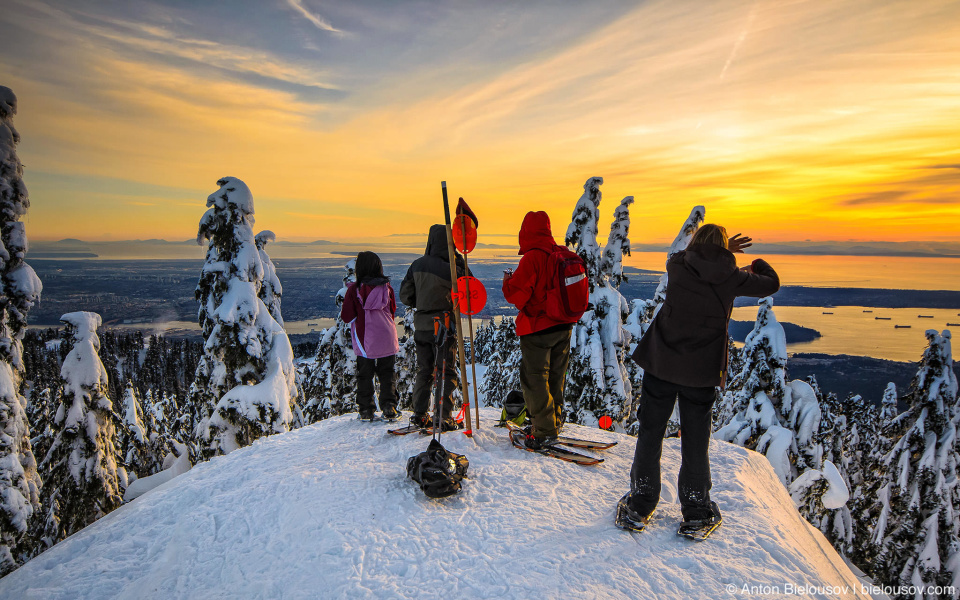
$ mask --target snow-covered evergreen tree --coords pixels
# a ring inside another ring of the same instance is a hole
[[[17,98],[9,88],[0,86],[0,577],[16,567],[17,546],[27,531],[29,519],[39,508],[39,490],[41,483],[30,441],[30,429],[26,413],[27,401],[19,392],[23,370],[22,342],[27,322],[27,313],[40,296],[42,285],[34,270],[24,261],[28,246],[24,225],[20,220],[29,208],[28,192],[22,178],[22,165],[15,149],[20,139],[12,120],[17,111]]]
[[[357,410],[356,399],[356,356],[352,347],[350,325],[342,321],[338,314],[334,325],[322,331],[315,360],[315,367],[303,389],[309,399],[304,410],[308,423]],[[343,286],[336,295],[336,304],[338,308],[342,305],[348,284],[356,281],[355,270],[355,259],[351,259],[345,266],[345,274],[343,278]]]
[[[602,177],[590,177],[584,185],[584,192],[574,208],[571,224],[568,226],[565,237],[565,244],[573,248],[586,264],[586,269],[591,292],[601,283],[606,284],[606,279],[602,273],[602,253],[597,238],[598,233],[599,207],[601,199],[601,193],[599,187],[604,182]]]
[[[399,342],[400,347],[395,364],[398,404],[399,408],[403,410],[412,410],[413,392],[415,385],[417,370],[416,345],[414,338],[414,318],[415,310],[407,306],[404,313],[403,322],[403,334]]]
[[[139,477],[149,475],[149,437],[147,429],[144,423],[144,412],[141,402],[131,381],[128,381],[124,391],[121,409],[121,426],[118,437],[118,449],[127,475],[128,483]]]
[[[619,289],[621,282],[627,281],[627,277],[623,273],[623,255],[630,256],[629,225],[630,227],[629,207],[634,201],[634,196],[627,196],[621,202],[619,206],[615,209],[613,221],[611,225],[607,243],[604,249],[601,265],[601,270],[609,279],[610,284]]]
[[[686,249],[700,225],[705,220],[705,208],[702,206],[695,206],[681,228],[678,234],[668,250],[667,261],[677,253]],[[668,275],[665,270],[661,278],[653,299],[658,308],[665,301],[667,288]]]
[[[729,382],[718,409],[718,428],[714,437],[753,449],[766,455],[785,485],[789,485],[798,474],[809,468],[818,468],[820,452],[814,439],[820,427],[821,407],[815,392],[806,382],[797,380],[786,383],[786,365],[787,359],[785,334],[773,311],[773,299],[768,297],[760,300],[756,323],[740,353],[743,365],[739,373]]]
[[[473,348],[475,359],[478,364],[488,364],[494,350],[494,339],[497,329],[497,323],[493,320],[481,325],[476,330],[473,342]]]
[[[36,539],[41,543],[40,551],[76,532],[117,507],[122,500],[118,473],[117,426],[119,419],[106,392],[108,388],[107,372],[98,354],[100,342],[96,332],[102,321],[97,313],[75,312],[62,315],[68,350],[60,372],[64,382],[63,396],[54,420],[55,438],[41,465],[46,478],[42,493],[44,513],[36,524]]]
[[[610,416],[616,428],[622,429],[633,399],[630,377],[624,364],[632,335],[623,327],[630,314],[630,306],[612,283],[602,267],[603,255],[596,240],[601,194],[599,187],[604,181],[599,177],[591,177],[584,185],[584,193],[576,204],[565,241],[585,261],[590,290],[590,306],[578,323],[574,325],[571,337],[571,353],[565,394],[567,419],[575,423],[596,426],[601,416]],[[612,228],[619,232],[627,232],[629,225],[628,203],[625,199],[616,210],[617,224]],[[611,239],[615,247],[611,249],[611,256],[617,257],[624,247],[629,247],[629,240],[611,232]]]
[[[960,580],[960,537],[958,508],[960,504],[957,428],[960,412],[957,378],[953,370],[950,331],[927,330],[928,344],[906,398],[909,409],[892,422],[902,433],[883,460],[876,500],[867,515],[876,522],[872,537],[873,555],[867,565],[873,577],[886,585],[911,585],[921,587],[940,585],[956,585]]]
[[[282,327],[284,326],[281,310],[282,287],[276,273],[276,268],[266,251],[267,244],[276,240],[276,235],[272,231],[266,230],[255,235],[255,241],[264,270],[264,274],[260,291],[258,295],[276,322]]]
[[[219,189],[207,198],[208,209],[199,223],[198,243],[209,241],[206,260],[196,290],[196,297],[200,301],[199,318],[205,340],[204,353],[197,368],[191,394],[195,409],[194,441],[203,456],[225,453],[249,444],[259,437],[288,430],[292,418],[291,407],[296,391],[292,349],[288,337],[261,298],[266,270],[253,234],[254,216],[253,196],[247,186],[239,179],[227,177],[217,181]]]
[[[504,317],[497,326],[491,323],[489,328],[494,332],[489,345],[490,349],[487,361],[487,369],[480,383],[479,391],[484,396],[486,406],[502,406],[505,398],[512,390],[521,390],[519,373],[521,360],[520,340],[515,331],[515,319]]]

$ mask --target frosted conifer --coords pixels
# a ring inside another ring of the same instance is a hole
[[[590,305],[578,323],[574,325],[571,337],[571,353],[565,395],[568,421],[595,427],[602,416],[610,416],[615,426],[622,429],[633,399],[633,392],[629,375],[624,364],[632,335],[623,327],[630,314],[630,306],[600,267],[602,255],[596,239],[602,178],[592,176],[584,185],[584,192],[575,207],[571,223],[567,230],[566,241],[585,262],[590,288]],[[622,229],[625,233],[629,226],[628,203],[619,205],[616,213]],[[615,256],[630,241],[613,236]]]
[[[149,437],[147,429],[144,423],[144,412],[141,402],[131,381],[127,381],[121,408],[121,426],[118,437],[118,449],[128,476],[128,482],[132,482],[136,478],[150,474],[148,470],[150,461],[148,456],[149,448]]]
[[[768,297],[760,300],[756,323],[740,353],[743,366],[740,371],[728,384],[718,411],[718,428],[714,437],[753,449],[766,455],[785,486],[789,485],[799,473],[809,468],[817,468],[820,451],[817,446],[816,437],[822,416],[820,403],[813,389],[805,382],[797,380],[786,383],[786,365],[787,359],[785,334],[773,311],[773,299]]]
[[[338,314],[335,324],[322,332],[315,360],[315,368],[304,387],[309,400],[304,410],[308,423],[357,410],[356,399],[356,356],[352,347],[350,325],[342,320]],[[345,274],[343,278],[343,287],[338,291],[335,301],[338,308],[342,305],[348,284],[356,281],[354,258],[345,265]]]
[[[678,234],[668,250],[667,262],[677,253],[686,249],[700,225],[705,220],[705,208],[702,206],[695,206],[681,228]],[[666,270],[661,277],[659,284],[654,296],[654,301],[658,307],[665,301],[666,296],[668,276]]]
[[[17,111],[17,98],[9,88],[0,86],[0,577],[16,567],[17,546],[26,533],[29,519],[39,508],[39,490],[41,483],[30,441],[30,429],[26,414],[27,401],[19,392],[23,370],[22,341],[26,328],[28,311],[40,297],[42,285],[34,270],[24,261],[28,246],[24,225],[20,220],[26,214],[30,204],[26,187],[22,178],[23,169],[15,148],[21,139],[12,121]]]
[[[399,341],[400,349],[395,364],[395,368],[397,375],[397,387],[398,407],[402,409],[412,409],[414,390],[417,372],[416,344],[414,338],[414,318],[415,310],[407,306],[404,313],[403,322],[403,335]]]
[[[102,321],[97,313],[75,312],[62,315],[69,352],[63,362],[61,373],[64,383],[62,400],[54,419],[55,439],[41,466],[47,477],[42,496],[45,512],[36,524],[35,538],[40,544],[39,551],[60,541],[113,510],[121,503],[118,458],[116,443],[119,416],[113,411],[111,399],[107,395],[108,379],[106,370],[99,356],[100,342],[96,332]]]
[[[258,295],[276,322],[282,327],[284,326],[281,310],[282,287],[276,273],[276,268],[266,251],[267,244],[276,240],[276,235],[272,231],[266,230],[256,234],[255,241],[264,270],[262,286]]]
[[[623,255],[630,256],[629,225],[630,227],[629,207],[634,201],[634,196],[627,196],[621,202],[619,206],[615,209],[613,221],[611,225],[607,243],[604,249],[601,265],[601,270],[609,279],[612,286],[619,288],[621,282],[627,281],[627,277],[623,273]]]
[[[247,186],[239,179],[227,177],[217,181],[219,189],[207,198],[208,209],[199,223],[198,243],[209,241],[206,260],[195,293],[200,302],[199,319],[205,340],[204,353],[197,368],[191,394],[195,410],[194,442],[203,456],[226,453],[251,443],[259,437],[288,430],[292,418],[291,405],[297,394],[292,349],[287,335],[261,299],[266,270],[253,234],[254,216],[253,198]]]
[[[603,182],[602,177],[590,177],[584,185],[584,192],[575,206],[571,223],[567,229],[565,237],[565,244],[573,248],[586,264],[586,270],[591,292],[599,285],[606,285],[606,280],[602,275],[601,267],[602,261],[602,253],[597,240],[599,215],[599,206],[601,199],[601,193],[599,187]]]
[[[928,344],[906,398],[908,409],[893,421],[894,427],[901,432],[892,449],[882,460],[876,500],[868,515],[876,524],[872,534],[873,554],[868,564],[872,576],[888,585],[911,585],[919,587],[956,584],[960,578],[960,536],[957,511],[960,506],[960,491],[956,484],[958,477],[957,423],[960,419],[957,378],[954,372],[949,331],[927,330]]]
[[[505,398],[512,390],[521,390],[519,373],[522,356],[519,337],[516,335],[514,318],[503,318],[499,324],[490,326],[494,332],[490,345],[490,353],[487,364],[487,369],[480,383],[479,391],[484,397],[487,406],[502,406]]]

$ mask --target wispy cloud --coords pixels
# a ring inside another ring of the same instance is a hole
[[[319,29],[325,31],[338,34],[343,34],[344,32],[334,27],[326,20],[320,16],[313,13],[303,6],[303,0],[287,0],[287,4]]]

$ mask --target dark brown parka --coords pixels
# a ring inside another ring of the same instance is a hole
[[[668,282],[665,302],[631,356],[643,369],[656,377],[675,384],[693,387],[706,387],[722,385],[727,364],[727,328],[735,298],[739,296],[764,297],[775,293],[780,287],[778,275],[770,265],[761,259],[756,259],[748,269],[738,269],[734,255],[728,249],[712,244],[696,244],[672,256],[667,264]]]

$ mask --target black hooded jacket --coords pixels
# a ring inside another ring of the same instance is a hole
[[[405,305],[417,310],[414,321],[415,329],[421,331],[433,331],[433,317],[452,310],[450,267],[445,225],[436,224],[431,226],[424,255],[413,262],[409,268],[400,286],[399,299]],[[458,277],[464,274],[464,259],[457,253],[456,257]]]
[[[776,292],[780,285],[778,276],[771,266],[761,259],[755,260],[749,270],[738,269],[734,255],[726,248],[709,244],[698,244],[674,255],[667,263],[668,282],[665,301],[648,329],[635,348],[632,357],[646,372],[671,383],[693,387],[721,386],[727,363],[727,328],[735,297],[740,296],[764,297]]]

